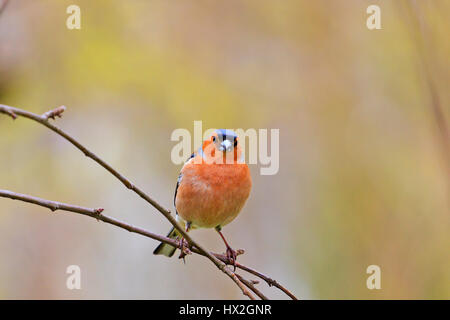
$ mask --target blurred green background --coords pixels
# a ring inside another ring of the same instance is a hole
[[[68,109],[58,124],[170,209],[179,166],[172,163],[170,133],[178,127],[193,131],[193,120],[203,120],[203,128],[280,128],[280,171],[274,176],[260,176],[259,165],[251,165],[254,186],[249,200],[238,218],[223,230],[234,247],[247,249],[240,261],[274,277],[301,298],[338,299],[450,298],[450,172],[448,124],[450,115],[449,73],[449,1],[260,1],[110,1],[12,0],[0,15],[0,103],[40,113],[64,104]],[[185,265],[180,260],[151,255],[157,242],[75,214],[62,212],[52,214],[45,208],[0,198],[0,299],[161,298],[244,298],[233,283],[202,257],[189,256]],[[158,212],[125,188],[114,177],[46,128],[23,118],[15,120],[0,114],[0,188],[88,207],[105,207],[104,213],[163,235],[170,227]],[[211,250],[223,252],[225,247],[213,230],[198,230],[191,234]],[[66,267],[73,264],[82,267],[82,290],[66,289]],[[66,29],[66,7],[72,3],[81,6],[81,30]],[[381,266],[381,290],[366,289],[366,267],[372,264]],[[380,5],[382,30],[368,30],[366,8],[372,4]],[[258,285],[270,298],[286,297],[263,283]]]

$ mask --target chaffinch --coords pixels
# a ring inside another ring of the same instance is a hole
[[[244,161],[238,136],[232,130],[218,129],[208,140],[204,141],[198,151],[193,153],[183,166],[179,175],[175,191],[174,200],[177,221],[188,231],[197,228],[214,228],[219,233],[225,244],[227,257],[236,264],[236,253],[227,242],[221,231],[222,227],[234,220],[241,210],[249,196],[252,184],[249,168]],[[177,249],[168,244],[162,243],[152,253],[171,257]],[[173,228],[167,236],[171,238],[182,238],[177,229]],[[180,259],[185,257],[184,239],[182,239]]]

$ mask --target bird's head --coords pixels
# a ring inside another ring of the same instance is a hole
[[[239,143],[239,139],[237,135],[234,131],[226,129],[217,129],[211,136],[208,140],[204,141],[202,148],[204,157],[208,162],[215,163],[224,163],[229,164],[236,163],[241,161],[242,151]]]

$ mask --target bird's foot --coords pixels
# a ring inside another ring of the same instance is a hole
[[[231,264],[233,264],[234,270],[235,272],[236,268],[236,262],[238,253],[229,246],[227,246],[226,253],[226,255]]]
[[[179,259],[183,259],[184,264],[185,262],[185,256],[186,256],[192,253],[190,249],[189,248],[189,244],[187,240],[183,238],[181,238],[180,243],[180,248],[179,246],[181,253],[180,251]]]

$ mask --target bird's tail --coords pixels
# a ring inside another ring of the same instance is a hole
[[[177,249],[173,246],[162,242],[156,248],[153,252],[153,254],[157,255],[161,254],[168,257],[172,257],[176,250]],[[173,226],[172,228],[168,234],[167,237],[173,239],[177,238],[177,237],[181,235],[179,233]]]

